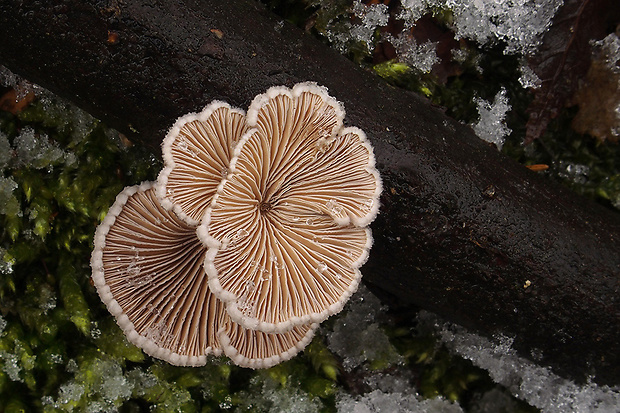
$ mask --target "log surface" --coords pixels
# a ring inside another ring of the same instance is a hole
[[[552,366],[557,373],[581,381],[594,374],[596,383],[620,384],[619,282],[620,276],[620,215],[583,199],[506,158],[474,135],[470,128],[451,119],[417,95],[391,87],[300,30],[270,14],[261,4],[248,0],[217,1],[59,0],[52,2],[4,0],[0,3],[0,64],[70,100],[157,153],[164,134],[178,116],[191,111],[197,111],[216,98],[246,110],[253,97],[271,87],[311,80],[328,87],[331,94],[343,103],[347,112],[345,123],[362,128],[372,141],[385,188],[379,217],[372,226],[375,243],[368,263],[362,268],[365,282],[391,305],[417,305],[488,336],[500,333],[514,338],[514,346],[523,356],[539,355],[537,363]]]

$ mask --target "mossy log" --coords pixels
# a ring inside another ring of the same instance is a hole
[[[469,127],[452,120],[420,96],[386,85],[381,79],[352,63],[310,35],[272,15],[259,3],[249,0],[218,1],[60,0],[52,2],[5,0],[0,3],[0,64],[72,101],[130,137],[135,142],[157,151],[166,131],[180,114],[199,110],[215,98],[246,109],[253,97],[271,86],[311,80],[328,87],[331,94],[344,103],[347,123],[365,129],[373,144],[385,188],[379,217],[372,225],[375,244],[368,262],[363,268],[364,280],[391,305],[413,305],[425,308],[486,335],[501,334],[514,337],[514,347],[527,357],[537,353],[539,364],[552,366],[558,373],[581,381],[594,374],[596,383],[620,384],[619,280],[620,276],[620,215],[576,195],[507,158],[475,136]]]

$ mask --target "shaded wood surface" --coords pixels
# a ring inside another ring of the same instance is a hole
[[[271,86],[312,80],[330,88],[330,93],[345,104],[346,123],[364,128],[373,144],[385,187],[380,215],[372,226],[375,243],[368,263],[363,267],[364,281],[391,306],[413,305],[425,308],[488,336],[499,333],[514,337],[514,346],[522,355],[543,354],[536,362],[553,367],[558,373],[581,381],[593,373],[598,383],[620,384],[619,351],[620,215],[580,198],[499,154],[497,150],[478,139],[469,128],[452,120],[417,95],[390,87],[305,33],[265,11],[262,5],[249,0],[219,1],[60,0],[52,2],[4,0],[0,3],[0,64],[70,100],[156,152],[166,131],[180,114],[199,110],[215,98],[246,109],[254,96]]]

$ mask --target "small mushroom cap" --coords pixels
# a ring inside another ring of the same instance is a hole
[[[140,347],[148,354],[176,365],[198,366],[206,364],[207,354],[219,355],[224,350],[234,361],[253,368],[267,367],[293,356],[309,342],[316,326],[301,326],[282,335],[276,335],[253,331],[247,331],[230,319],[223,305],[210,291],[203,266],[206,250],[195,234],[195,227],[189,225],[170,212],[162,208],[155,195],[152,182],[128,188],[120,193],[95,235],[95,246],[91,260],[94,284],[102,300],[114,316],[130,342]]]
[[[199,113],[191,113],[178,119],[167,135],[162,144],[164,163],[164,168],[158,177],[157,194],[164,208],[172,210],[189,225],[198,225],[222,178],[226,176],[233,149],[247,129],[243,111],[232,108],[224,102],[215,101]]]
[[[205,263],[211,289],[218,298],[227,303],[227,310],[233,320],[246,328],[269,332],[284,332],[296,326],[321,321],[339,311],[358,285],[361,275],[359,268],[366,260],[373,240],[366,226],[376,217],[381,186],[379,175],[374,166],[374,155],[364,133],[356,128],[342,128],[343,111],[340,105],[321,88],[313,84],[300,84],[291,90],[281,87],[273,88],[254,100],[248,112],[247,123],[251,128],[236,147],[228,176],[220,185],[197,233],[209,249]]]

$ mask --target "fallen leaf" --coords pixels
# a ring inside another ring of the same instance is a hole
[[[579,86],[579,80],[584,77],[590,66],[591,40],[600,40],[607,34],[608,22],[620,12],[620,3],[615,0],[567,0],[557,13],[550,29],[545,35],[541,46],[536,54],[529,61],[529,65],[541,80],[541,85],[534,93],[534,99],[527,110],[529,117],[526,127],[526,136],[523,143],[527,145],[544,133],[549,122],[564,108]]]
[[[14,115],[20,112],[26,107],[34,100],[35,96],[34,92],[28,92],[23,98],[18,98],[15,90],[11,88],[4,93],[0,98],[0,110],[12,113]]]

